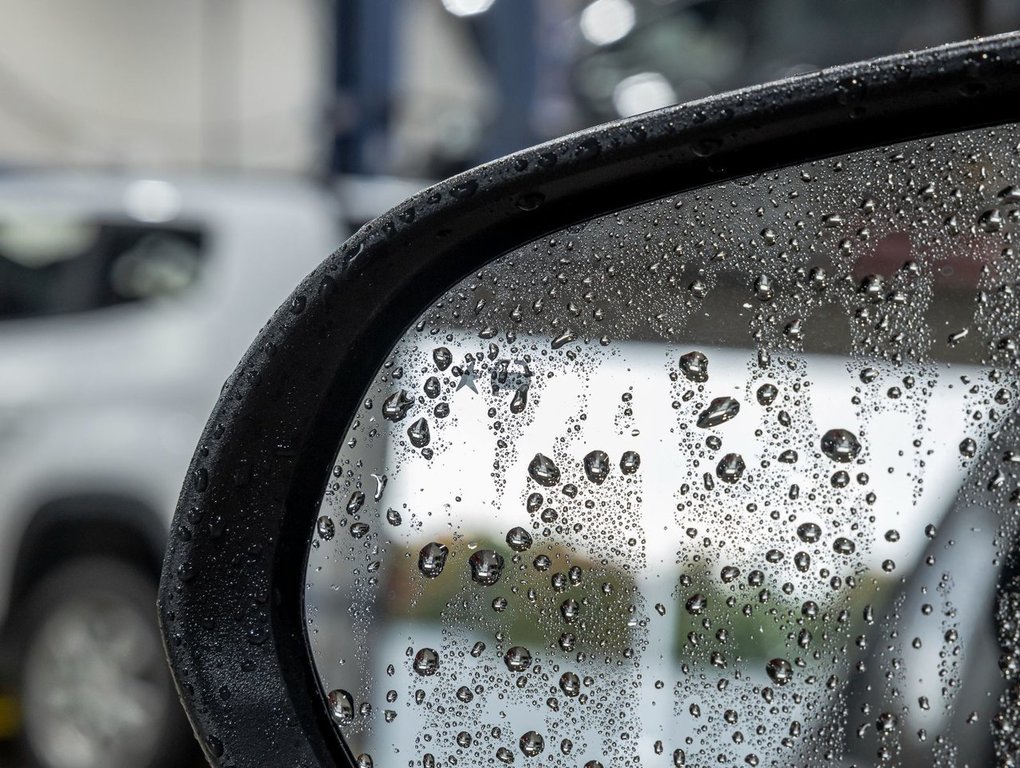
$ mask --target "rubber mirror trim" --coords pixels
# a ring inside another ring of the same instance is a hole
[[[190,466],[172,526],[159,595],[159,614],[169,659],[188,714],[212,765],[236,767],[353,765],[355,761],[330,724],[306,642],[302,599],[308,541],[339,439],[385,354],[418,314],[450,285],[508,250],[574,222],[707,183],[873,146],[1020,120],[1020,35],[1012,34],[838,68],[614,122],[497,160],[430,188],[361,229],[304,280],[264,328],[225,385]]]

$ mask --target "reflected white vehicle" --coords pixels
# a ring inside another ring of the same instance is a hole
[[[0,176],[0,617],[5,623],[12,684],[21,697],[24,742],[32,760],[47,768],[178,766],[195,750],[166,671],[152,606],[169,523],[189,461],[208,413],[233,365],[292,287],[339,244],[346,234],[333,194],[300,181],[28,172]],[[220,522],[208,519],[195,522],[215,531]]]

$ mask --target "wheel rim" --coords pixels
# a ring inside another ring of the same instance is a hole
[[[56,604],[40,625],[26,654],[23,682],[23,701],[26,736],[34,752],[45,764],[58,768],[91,768],[95,766],[144,766],[152,759],[167,712],[169,682],[165,673],[157,631],[153,620],[125,597],[107,593],[92,593]]]

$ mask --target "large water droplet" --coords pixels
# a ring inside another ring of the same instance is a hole
[[[607,477],[610,470],[610,462],[609,457],[605,452],[598,450],[593,450],[584,457],[583,463],[585,472],[590,481],[597,484],[602,484]]]
[[[365,494],[360,491],[355,491],[350,496],[346,505],[346,512],[349,514],[354,515],[358,513],[364,504],[365,498]]]
[[[571,697],[575,697],[579,695],[580,691],[580,680],[578,676],[571,672],[566,672],[561,675],[559,682],[559,686],[565,695]]]
[[[523,528],[518,526],[513,528],[507,533],[506,538],[507,545],[516,552],[521,552],[525,551],[531,547],[533,542],[532,536]]]
[[[383,404],[382,409],[383,416],[390,421],[397,422],[403,419],[406,415],[408,411],[414,404],[414,400],[408,396],[405,390],[400,390],[386,398]]]
[[[537,482],[541,485],[549,487],[557,484],[560,478],[560,472],[558,468],[552,460],[541,453],[537,453],[528,466],[529,475]]]
[[[532,757],[541,753],[544,749],[544,740],[543,736],[535,731],[529,731],[520,737],[519,743],[521,751],[527,756]]]
[[[407,432],[409,439],[414,447],[421,448],[427,445],[430,441],[430,432],[428,424],[425,418],[420,418],[412,423]]]
[[[784,685],[790,682],[792,678],[792,667],[789,662],[781,658],[774,658],[767,663],[766,667],[766,671],[770,679],[777,685]]]
[[[856,546],[853,541],[845,537],[837,537],[833,543],[833,549],[837,554],[850,555],[854,553],[856,549]]]
[[[331,540],[335,534],[335,526],[331,518],[327,516],[322,516],[318,518],[316,528],[319,538],[325,541]]]
[[[832,460],[841,463],[847,463],[852,461],[860,454],[861,447],[857,437],[849,431],[844,429],[831,429],[824,434],[821,439],[821,451]]]
[[[525,385],[521,385],[516,389],[510,404],[510,411],[515,414],[518,414],[524,411],[527,405],[528,397],[528,387]]]
[[[348,723],[354,718],[354,710],[353,699],[351,695],[348,691],[341,689],[337,689],[330,692],[327,697],[330,713],[332,717],[337,723],[342,724]]]
[[[697,422],[697,426],[701,428],[709,428],[717,426],[730,420],[739,413],[740,405],[738,401],[731,397],[723,397],[715,398],[709,405],[698,417]]]
[[[442,371],[447,369],[451,365],[453,358],[452,354],[448,348],[444,347],[439,347],[433,351],[433,359],[438,369]]]
[[[521,672],[526,670],[531,664],[532,660],[532,656],[529,650],[522,646],[513,646],[504,654],[504,661],[508,670],[512,672]]]
[[[394,526],[398,526],[402,524],[402,519],[401,514],[396,510],[391,508],[386,511],[386,519],[389,524]]]
[[[726,483],[735,483],[739,481],[743,474],[746,468],[745,463],[741,455],[734,453],[730,453],[723,457],[717,466],[717,476]]]
[[[620,464],[621,472],[626,475],[635,474],[639,469],[641,461],[640,455],[635,451],[625,451],[621,458]]]
[[[445,566],[449,551],[445,545],[435,542],[431,542],[422,547],[419,553],[418,566],[421,573],[428,578],[436,578],[441,574]]]
[[[504,565],[504,558],[497,552],[487,549],[480,549],[471,555],[469,562],[473,581],[481,585],[490,586],[498,582],[501,576]]]
[[[439,657],[437,652],[430,648],[421,648],[414,657],[413,666],[414,671],[419,675],[424,676],[429,676],[433,675],[437,672],[439,665]]]
[[[800,525],[797,530],[798,537],[805,543],[815,543],[820,539],[822,532],[820,526],[812,522],[808,522]]]
[[[778,394],[778,388],[774,385],[770,383],[764,383],[757,389],[756,397],[759,403],[764,406],[768,406],[774,402]]]
[[[704,594],[696,593],[687,600],[685,606],[688,613],[692,615],[700,615],[707,607],[708,599]]]
[[[699,383],[702,383],[708,380],[708,358],[701,352],[697,351],[693,351],[680,356],[680,370],[688,380]]]

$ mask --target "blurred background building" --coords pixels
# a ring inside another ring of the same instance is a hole
[[[593,124],[831,65],[1017,28],[1020,5],[1014,0],[180,0],[0,0],[0,616],[4,621],[5,696],[0,699],[0,733],[11,739],[0,764],[60,768],[178,766],[194,756],[173,747],[189,740],[175,716],[149,608],[172,509],[196,441],[221,384],[263,322],[300,279],[354,228],[436,179],[514,150]],[[195,527],[216,535],[223,523],[195,512]]]

